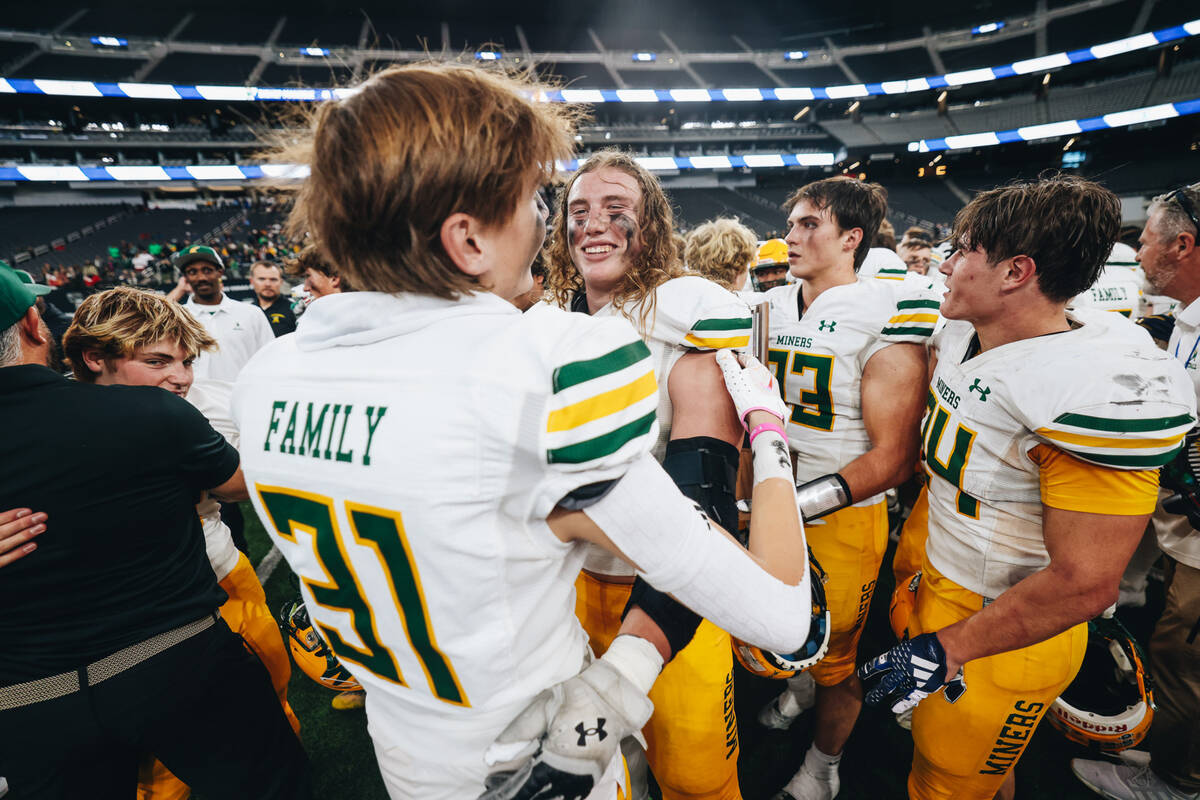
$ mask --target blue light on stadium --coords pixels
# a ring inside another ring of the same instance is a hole
[[[1062,168],[1077,168],[1081,166],[1086,162],[1088,155],[1086,151],[1069,151],[1063,153],[1061,163]]]
[[[102,47],[123,48],[128,47],[128,39],[108,36],[92,36],[89,41],[94,45]]]
[[[330,55],[330,50],[325,48],[313,47],[305,47],[299,49],[300,54],[309,57],[326,57]]]
[[[996,32],[1006,27],[1006,23],[1002,21],[996,21],[983,24],[972,28],[971,31],[972,35],[981,35]]]
[[[654,62],[658,59],[656,53],[650,52],[636,52],[632,54],[632,60],[635,62]]]
[[[784,53],[784,60],[789,61],[800,61],[806,59],[808,54],[807,51],[799,50],[789,51]]]
[[[474,58],[478,61],[496,61],[503,58],[503,54],[498,51],[477,51]]]

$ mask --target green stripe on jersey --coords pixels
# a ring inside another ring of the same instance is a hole
[[[733,330],[748,329],[752,327],[752,318],[747,317],[745,318],[723,318],[703,319],[698,321],[692,325],[691,330],[696,331],[718,330],[722,331]]]
[[[907,269],[895,268],[880,268],[877,274],[901,275],[905,275],[907,273]]]
[[[1055,423],[1083,428],[1115,432],[1146,432],[1161,431],[1185,425],[1191,425],[1194,421],[1191,415],[1186,414],[1169,417],[1159,417],[1136,419],[1107,418],[1075,413],[1065,413],[1054,419]]]
[[[929,327],[908,326],[886,327],[882,329],[881,335],[904,335],[931,336],[934,328],[931,323]]]
[[[556,369],[553,374],[553,392],[557,393],[568,388],[602,376],[620,371],[650,356],[650,351],[644,342],[636,340],[596,358],[568,363]]]
[[[647,434],[655,421],[657,409],[642,417],[624,425],[606,434],[582,442],[547,451],[548,463],[557,463],[580,464],[612,454],[634,439]]]
[[[897,309],[914,309],[919,308],[940,309],[940,301],[936,300],[904,300],[897,303]]]
[[[1136,469],[1151,469],[1160,467],[1170,462],[1175,456],[1180,448],[1176,447],[1167,452],[1136,455],[1122,455],[1100,454],[1085,451],[1073,450],[1065,450],[1082,460],[1114,467],[1122,467]]]

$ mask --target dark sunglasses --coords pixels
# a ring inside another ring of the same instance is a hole
[[[1165,197],[1166,201],[1175,200],[1187,215],[1199,234],[1200,232],[1200,219],[1198,219],[1196,211],[1187,195],[1183,189],[1175,189]]]

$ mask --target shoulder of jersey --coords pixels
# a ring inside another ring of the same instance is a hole
[[[772,288],[761,295],[769,305],[773,316],[780,313],[786,314],[790,312],[794,317],[798,310],[796,296],[801,289],[801,284],[798,282]]]
[[[1005,380],[1020,396],[1011,399],[1025,417],[1027,426],[1043,440],[1084,461],[1121,469],[1152,469],[1170,461],[1195,423],[1195,397],[1192,384],[1180,364],[1155,346],[1146,334],[1125,318],[1103,312],[1092,312],[1089,335],[1074,337],[1058,346],[1041,346],[1022,364],[1010,364],[1011,376]]]
[[[746,303],[733,293],[706,279],[696,276],[682,276],[668,281],[657,287],[653,313],[647,318],[651,328],[648,332],[650,337],[675,345],[704,350],[714,350],[724,348],[742,348],[748,346],[752,324],[752,319]]]
[[[621,316],[592,317],[547,307],[523,316],[522,324],[535,341],[548,377],[546,388],[549,393],[542,444],[546,461],[571,471],[595,469],[631,460],[650,450],[656,435],[657,385],[649,348],[637,335],[631,324]]]
[[[888,303],[890,315],[880,331],[881,338],[896,343],[912,343],[925,344],[929,341],[940,321],[941,292],[927,280],[903,280],[884,284],[890,291]]]
[[[862,277],[890,281],[903,281],[908,273],[906,264],[894,251],[881,247],[869,248],[867,256],[859,272]]]

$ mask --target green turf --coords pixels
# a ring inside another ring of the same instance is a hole
[[[312,761],[316,797],[325,800],[386,800],[387,795],[377,769],[363,711],[340,712],[330,709],[333,692],[323,688],[294,668],[288,698],[302,724],[301,737]],[[781,683],[753,677],[739,667],[736,684],[741,750],[739,777],[744,800],[766,800],[782,787],[799,766],[811,739],[811,715],[802,716],[790,732],[767,731],[754,721],[759,708],[783,688]],[[840,771],[841,787],[838,800],[875,800],[906,797],[905,782],[912,754],[911,734],[897,726],[889,712],[866,708],[847,746]],[[1094,800],[1095,796],[1074,778],[1069,767],[1070,758],[1087,755],[1083,748],[1066,741],[1048,723],[1040,726],[1017,768],[1017,796],[1023,800],[1052,797],[1056,800]],[[887,613],[892,587],[890,547],[870,609],[859,658],[874,656],[893,644]],[[1139,640],[1145,641],[1162,607],[1161,585],[1152,582],[1147,607],[1119,614]],[[295,594],[294,580],[285,562],[281,563],[264,586],[270,607],[275,610]],[[249,503],[245,503],[246,535],[256,565],[271,544]]]

